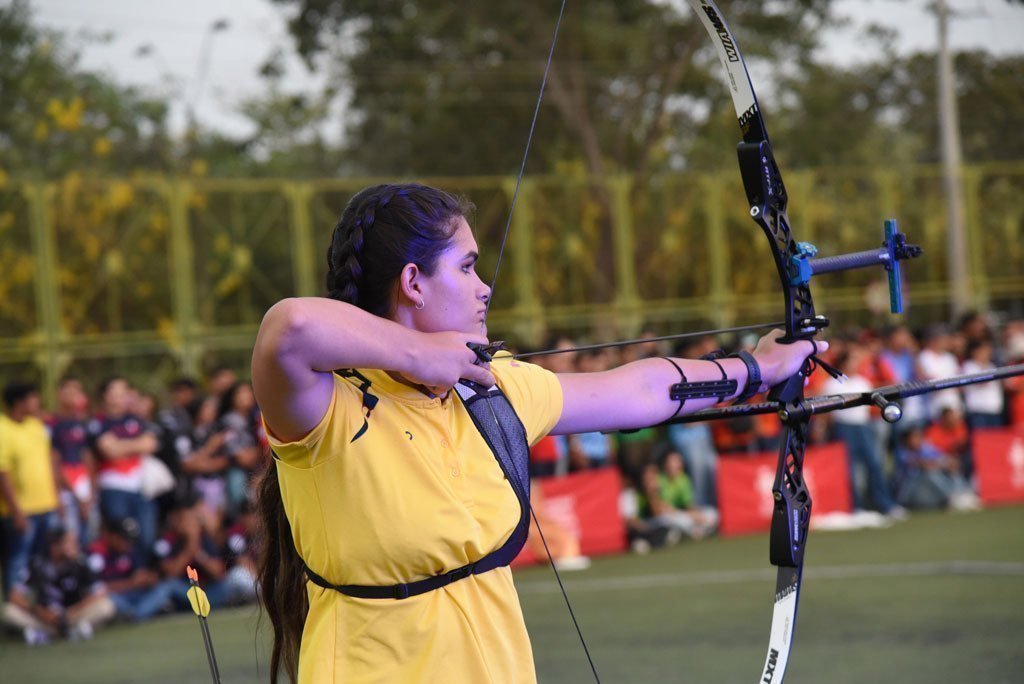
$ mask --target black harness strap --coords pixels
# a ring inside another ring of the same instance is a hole
[[[326,589],[331,589],[352,597],[366,599],[403,599],[429,592],[470,576],[508,565],[519,553],[525,543],[529,530],[529,497],[530,485],[528,473],[529,448],[525,428],[506,397],[497,386],[487,389],[469,382],[455,386],[456,391],[481,435],[490,448],[520,502],[520,520],[507,541],[499,548],[475,562],[441,574],[412,582],[393,585],[334,585],[306,566],[307,577],[315,584]],[[363,426],[354,438],[353,442],[366,431],[370,413],[379,399],[369,393],[371,382],[355,370],[335,371],[343,377],[354,377],[361,382],[360,388],[367,413]]]
[[[334,371],[339,376],[345,378],[355,378],[359,383],[358,387],[362,396],[362,405],[365,410],[364,420],[363,424],[349,442],[353,443],[365,433],[369,427],[368,420],[373,410],[380,399],[374,395],[370,394],[369,390],[372,384],[370,380],[354,369],[339,369]]]

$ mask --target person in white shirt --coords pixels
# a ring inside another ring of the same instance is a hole
[[[831,414],[835,435],[846,445],[850,472],[850,483],[854,510],[864,510],[865,498],[857,485],[857,471],[862,468],[866,474],[868,495],[880,512],[898,519],[905,515],[905,511],[894,503],[886,482],[882,464],[882,455],[879,450],[872,422],[871,409],[867,406],[858,406],[837,411]],[[865,351],[857,345],[851,345],[846,353],[837,357],[834,365],[848,377],[843,383],[831,378],[822,388],[823,395],[864,392],[874,389],[870,381],[858,372]]]
[[[999,427],[1004,424],[1004,389],[1001,382],[988,382],[964,387],[964,396],[968,425],[972,429]],[[972,342],[967,348],[967,359],[963,362],[962,372],[966,374],[994,370],[993,356],[994,348],[990,340]]]
[[[960,366],[956,356],[951,352],[952,340],[948,329],[939,323],[928,328],[924,333],[923,348],[918,356],[917,362],[918,378],[924,380],[932,380],[951,377],[959,372]],[[957,389],[944,389],[928,395],[928,408],[931,419],[936,420],[944,408],[950,408],[962,414],[964,409],[960,393]]]

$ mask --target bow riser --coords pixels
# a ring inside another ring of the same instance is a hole
[[[816,315],[808,283],[793,284],[793,257],[800,253],[799,245],[793,238],[786,210],[788,197],[769,142],[764,140],[757,143],[741,142],[737,147],[740,170],[752,218],[762,229],[771,244],[771,249],[786,301],[786,342],[813,337],[816,332],[828,325],[828,319]]]

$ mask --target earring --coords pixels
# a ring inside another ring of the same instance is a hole
[[[415,308],[418,310],[423,310],[425,306],[425,302],[421,299],[416,305]]]

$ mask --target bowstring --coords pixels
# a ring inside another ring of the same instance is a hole
[[[557,18],[547,59],[517,178],[506,224],[500,246],[494,273],[490,286],[490,293],[486,304],[484,316],[485,322],[494,298],[494,291],[520,190],[547,81],[567,0],[562,0]],[[533,506],[527,496],[527,505],[538,531],[550,565],[553,571],[596,682],[600,684],[600,678],[572,606],[551,554],[544,534]],[[499,425],[499,433],[509,454],[512,454],[493,407],[488,404],[493,418]]]
[[[600,679],[594,662],[565,588],[553,558],[534,507],[528,493],[522,492],[518,486],[512,484],[518,495],[525,498],[529,511],[540,537],[551,568],[553,572],[587,659],[592,671],[596,684],[600,684]],[[511,448],[500,420],[488,399],[486,404],[496,425],[504,447],[514,468],[518,471]],[[510,484],[513,478],[509,478]]]
[[[567,0],[562,0],[540,87],[526,143],[511,202],[506,225],[500,246],[493,277],[490,286],[490,293],[485,307],[484,320],[485,322],[491,305],[494,300],[494,290],[507,241],[513,216],[517,202],[538,117],[548,77]]]

